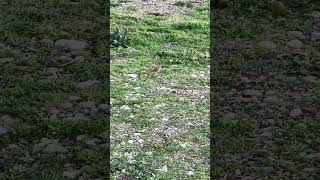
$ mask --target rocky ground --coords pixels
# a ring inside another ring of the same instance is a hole
[[[270,4],[258,0],[251,3],[229,1],[227,8],[211,11],[214,15],[212,36],[214,44],[212,48],[213,60],[211,68],[212,114],[213,119],[211,128],[212,136],[212,175],[218,179],[318,179],[320,174],[319,153],[320,146],[319,139],[320,133],[319,129],[320,109],[319,99],[320,77],[320,15],[319,2],[313,1],[300,2],[284,1],[288,9],[288,13],[284,17],[272,18]]]
[[[106,74],[106,60],[103,55],[107,48],[106,43],[105,8],[101,1],[65,2],[48,1],[44,3],[33,1],[20,2],[16,1],[5,1],[0,4],[0,130],[0,179],[103,179],[107,174],[106,147],[107,149],[107,123],[106,119],[109,107],[106,103],[107,94],[105,78]]]

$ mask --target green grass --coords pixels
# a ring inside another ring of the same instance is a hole
[[[209,179],[209,142],[208,137],[209,129],[208,74],[209,26],[208,3],[206,2],[197,8],[169,16],[144,15],[142,20],[133,19],[135,12],[119,13],[111,10],[111,29],[117,27],[128,30],[128,48],[114,48],[111,53],[114,58],[111,61],[111,100],[112,104],[111,131],[111,159],[112,179],[129,176],[135,179]],[[150,72],[147,70],[157,64],[163,67],[159,73]],[[138,76],[137,80],[130,80],[130,73]],[[187,171],[192,171],[195,175],[188,175]],[[167,172],[160,171],[165,165]],[[132,153],[132,159],[128,157],[127,153]],[[174,88],[175,93],[169,90]]]

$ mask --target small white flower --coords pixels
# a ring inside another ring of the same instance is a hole
[[[191,176],[195,174],[194,173],[193,171],[189,171],[188,170],[187,175]]]
[[[164,172],[168,172],[166,171],[168,170],[166,165],[162,167],[162,169]]]
[[[121,108],[121,109],[126,110],[130,110],[131,108],[129,106],[125,105],[124,104]]]
[[[133,79],[135,79],[139,76],[136,74],[128,74],[128,78],[129,77]]]
[[[155,105],[154,108],[157,109],[163,106],[162,104],[157,104],[159,105]]]
[[[149,156],[153,154],[151,151],[150,152],[146,152],[146,156],[147,155]]]
[[[170,120],[169,119],[168,117],[165,117],[161,120],[166,121]]]
[[[161,169],[156,169],[163,172],[167,172],[168,170],[167,166],[165,164],[164,167],[163,165]]]
[[[130,159],[133,158],[132,153],[125,152],[124,155]]]
[[[192,126],[193,126],[193,123],[189,122],[188,121],[187,125]]]
[[[124,169],[122,169],[121,172],[124,173],[127,171]]]
[[[129,144],[133,144],[133,140],[129,140],[128,142]]]
[[[138,139],[138,143],[140,143],[140,144],[144,142],[144,140],[142,139]]]
[[[185,148],[186,146],[187,145],[183,143],[179,145],[182,147]]]

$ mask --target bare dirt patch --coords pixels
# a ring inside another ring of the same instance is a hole
[[[133,0],[133,1],[121,3],[118,4],[112,8],[114,11],[121,12],[125,12],[129,10],[134,10],[139,14],[143,13],[144,14],[150,14],[162,16],[165,15],[173,15],[181,12],[187,9],[194,8],[200,5],[203,2],[200,0],[193,0],[189,2],[190,6],[180,5],[176,3],[181,1],[173,0],[161,0],[163,1],[155,0],[149,0],[145,1],[141,0]]]

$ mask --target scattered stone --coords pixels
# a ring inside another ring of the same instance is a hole
[[[320,32],[312,32],[311,35],[311,40],[314,41],[319,41],[320,39]]]
[[[245,90],[243,93],[244,96],[262,96],[262,92],[258,90],[252,90],[248,89],[250,90]]]
[[[8,133],[8,129],[5,128],[0,126],[0,136],[4,135]]]
[[[42,151],[49,153],[63,153],[67,152],[67,149],[64,147],[59,143],[51,143],[53,144],[48,144],[47,147]]]
[[[40,140],[40,143],[34,144],[33,149],[34,152],[40,151],[41,150],[47,145],[51,143],[56,143],[57,141],[53,139],[43,138]]]
[[[272,127],[268,127],[263,129],[262,130],[261,136],[263,137],[266,137],[271,138],[272,136]]]
[[[273,49],[277,48],[277,46],[274,42],[270,41],[262,41],[258,43],[258,45],[260,48],[267,49]]]
[[[302,40],[307,38],[306,37],[303,33],[304,32],[298,31],[289,31],[287,32],[288,38],[291,40],[298,39]]]
[[[81,97],[77,96],[70,96],[69,99],[71,101],[77,101],[81,100]]]
[[[22,52],[20,49],[13,49],[13,51],[12,49],[10,53],[12,57],[19,57],[20,58],[23,53]]]
[[[43,149],[45,145],[44,143],[37,143],[39,144],[34,144],[33,147],[33,152],[37,152]]]
[[[268,90],[267,92],[266,90],[266,95],[275,95],[277,92],[273,90]]]
[[[219,45],[221,45],[223,49],[227,49],[231,50],[232,49],[236,49],[237,47],[237,42],[228,40],[224,41],[224,42]]]
[[[42,138],[40,141],[40,142],[46,144],[55,143],[58,141],[54,139]]]
[[[72,117],[68,117],[63,119],[63,120],[76,121],[76,122],[79,121],[89,121],[90,120],[88,116],[86,116],[82,113],[77,113]]]
[[[47,110],[48,113],[51,114],[58,114],[59,112],[59,110],[55,107],[49,107]]]
[[[84,102],[80,102],[79,105],[81,108],[88,109],[95,109],[96,107],[96,105],[94,101],[86,101]]]
[[[240,169],[236,169],[235,172],[236,175],[241,175],[241,170]]]
[[[320,11],[313,11],[311,14],[312,17],[316,19],[320,18]]]
[[[279,102],[280,99],[278,97],[274,96],[269,96],[265,98],[264,101],[271,103],[275,103]]]
[[[79,113],[79,112],[75,114],[75,117],[80,117],[78,118],[86,117],[83,113]]]
[[[64,166],[66,168],[70,168],[74,166],[74,165],[69,163],[65,163]]]
[[[314,160],[318,160],[316,161],[320,160],[320,153],[311,153],[313,154],[306,155],[306,159]]]
[[[230,120],[235,118],[236,116],[236,114],[232,112],[227,112],[224,117],[223,119],[226,120]]]
[[[266,125],[270,126],[275,124],[275,120],[273,119],[268,119],[265,121]]]
[[[58,118],[57,114],[52,114],[51,116],[50,114],[49,121],[57,121],[58,119]]]
[[[87,142],[84,142],[88,145],[90,145],[95,146],[97,142],[100,142],[100,140],[96,138],[91,138],[85,141]]]
[[[9,144],[7,147],[7,148],[12,150],[15,149],[19,149],[20,147],[18,145],[14,144]]]
[[[84,62],[84,60],[85,60],[83,56],[76,56],[75,59],[77,62]]]
[[[306,76],[302,78],[305,82],[312,83],[316,83],[317,82],[317,78],[314,76],[313,76],[309,75],[311,76]]]
[[[96,85],[100,84],[101,83],[97,80],[91,80],[87,81],[81,82],[75,85],[77,87],[75,88],[84,89],[89,88]]]
[[[91,54],[87,51],[81,51],[77,50],[75,51],[71,51],[70,54],[75,57],[80,56],[87,57]]]
[[[50,75],[52,76],[48,76],[47,79],[53,81],[51,80],[55,80],[58,79],[57,75]]]
[[[58,73],[59,69],[54,67],[49,67],[46,72],[48,75],[55,75],[53,76],[57,75],[57,71]]]
[[[0,58],[0,64],[2,64],[9,63],[14,61],[14,58],[10,57],[6,57],[8,58]]]
[[[78,137],[77,135],[76,141],[80,142],[88,139],[88,136],[86,135],[79,135]]]
[[[302,97],[300,93],[298,92],[287,92],[286,95],[287,95],[294,99],[295,101],[300,102],[302,99]]]
[[[0,121],[0,125],[11,126],[13,126],[20,121],[19,119],[12,117],[14,116],[9,115],[5,114],[7,115],[2,115],[0,119],[1,119]]]
[[[303,112],[312,113],[312,114],[316,114],[318,111],[317,107],[310,105],[312,106],[303,106],[302,108]]]
[[[304,114],[303,113],[300,107],[297,107],[291,110],[289,115],[291,115],[289,116],[295,118],[300,116]]]
[[[80,170],[70,169],[68,170],[63,172],[63,176],[69,178],[74,179],[78,177],[81,173]]]
[[[2,53],[13,55],[12,53],[13,49],[11,47],[7,46],[5,48],[4,46],[1,52],[4,52]]]
[[[57,47],[61,47],[67,50],[85,50],[88,46],[88,44],[86,42],[75,40],[60,39],[55,42],[55,46]]]
[[[308,127],[307,126],[306,123],[298,123],[298,125],[297,123],[295,127],[300,129],[304,129]]]
[[[42,39],[40,42],[41,44],[47,47],[53,47],[54,46],[54,42],[52,40],[48,39]]]
[[[240,82],[243,83],[249,83],[252,81],[247,77],[243,76],[240,78]]]
[[[287,46],[290,48],[294,48],[299,49],[303,47],[303,43],[299,40],[295,39],[296,40],[292,40],[287,43]]]
[[[71,109],[73,106],[73,104],[69,102],[65,103],[62,103],[60,106],[61,108],[66,109]]]
[[[307,172],[311,173],[309,172],[314,172],[316,170],[313,168],[304,168],[303,171]]]
[[[58,62],[67,63],[72,61],[72,58],[64,55],[57,57]]]

